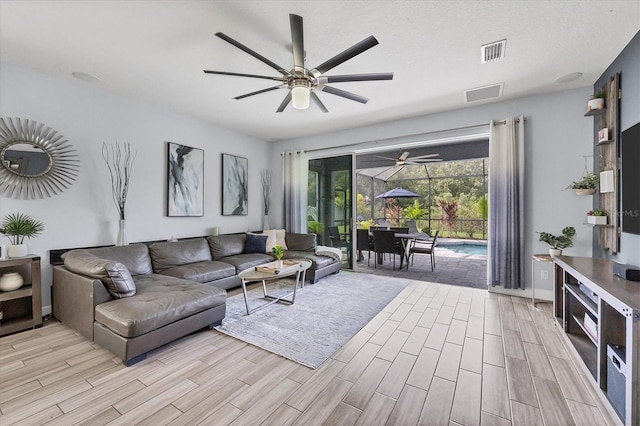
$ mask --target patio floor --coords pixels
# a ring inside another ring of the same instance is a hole
[[[411,279],[483,289],[487,289],[487,256],[458,253],[448,249],[444,246],[437,246],[435,250],[436,266],[433,272],[431,271],[429,255],[414,255],[414,265],[409,265],[409,269],[398,270],[400,256],[396,256],[396,270],[393,270],[393,261],[388,254],[382,264],[374,268],[374,257],[372,252],[370,267],[367,266],[367,252],[364,253],[364,261],[357,262],[355,271],[379,275],[409,278]]]

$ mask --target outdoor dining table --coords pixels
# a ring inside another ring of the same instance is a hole
[[[402,248],[400,256],[400,271],[403,267],[403,265],[406,261],[407,270],[408,268],[409,261],[411,242],[413,240],[430,241],[431,237],[425,233],[395,233],[394,235],[396,239],[400,241],[401,248]],[[382,256],[378,253],[376,260],[378,264],[382,264]],[[373,233],[369,232],[370,239],[373,237]]]

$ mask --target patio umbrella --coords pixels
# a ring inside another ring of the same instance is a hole
[[[380,198],[384,199],[409,198],[416,198],[421,196],[413,192],[399,187],[395,188],[377,196],[375,198],[379,199]],[[398,226],[401,218],[399,216],[400,212],[398,212]],[[386,204],[385,206],[385,213],[386,211]]]
[[[420,195],[405,189],[398,187],[374,197],[377,198],[389,199],[394,198],[413,198],[420,197]]]

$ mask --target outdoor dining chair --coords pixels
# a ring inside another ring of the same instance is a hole
[[[438,235],[439,235],[439,230],[437,230],[432,240],[428,241],[428,242],[423,240],[415,239],[412,242],[411,248],[409,250],[409,255],[411,258],[411,264],[413,265],[414,254],[426,254],[430,255],[431,259],[431,271],[433,271],[435,267],[435,247]]]
[[[363,252],[367,251],[368,256],[367,263],[368,267],[370,263],[370,253],[374,248],[373,244],[369,235],[369,231],[366,229],[357,229],[356,232],[357,243],[358,257],[362,256]]]
[[[390,221],[386,219],[382,219],[377,221],[377,226],[388,230],[391,225]]]
[[[393,270],[395,270],[395,254],[403,255],[401,247],[397,244],[394,231],[388,230],[373,230],[373,242],[375,255],[375,267],[377,268],[378,259],[382,259],[383,254],[393,254]]]
[[[347,256],[348,259],[351,259],[351,243],[348,238],[348,234],[340,234],[338,226],[328,226],[329,235],[332,247],[339,248],[346,248]]]

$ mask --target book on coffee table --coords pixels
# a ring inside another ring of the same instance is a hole
[[[275,275],[294,270],[298,269],[300,265],[298,262],[291,260],[283,260],[283,265],[280,267],[276,266],[276,261],[272,262],[262,265],[254,267],[256,271],[266,273],[270,273]]]

